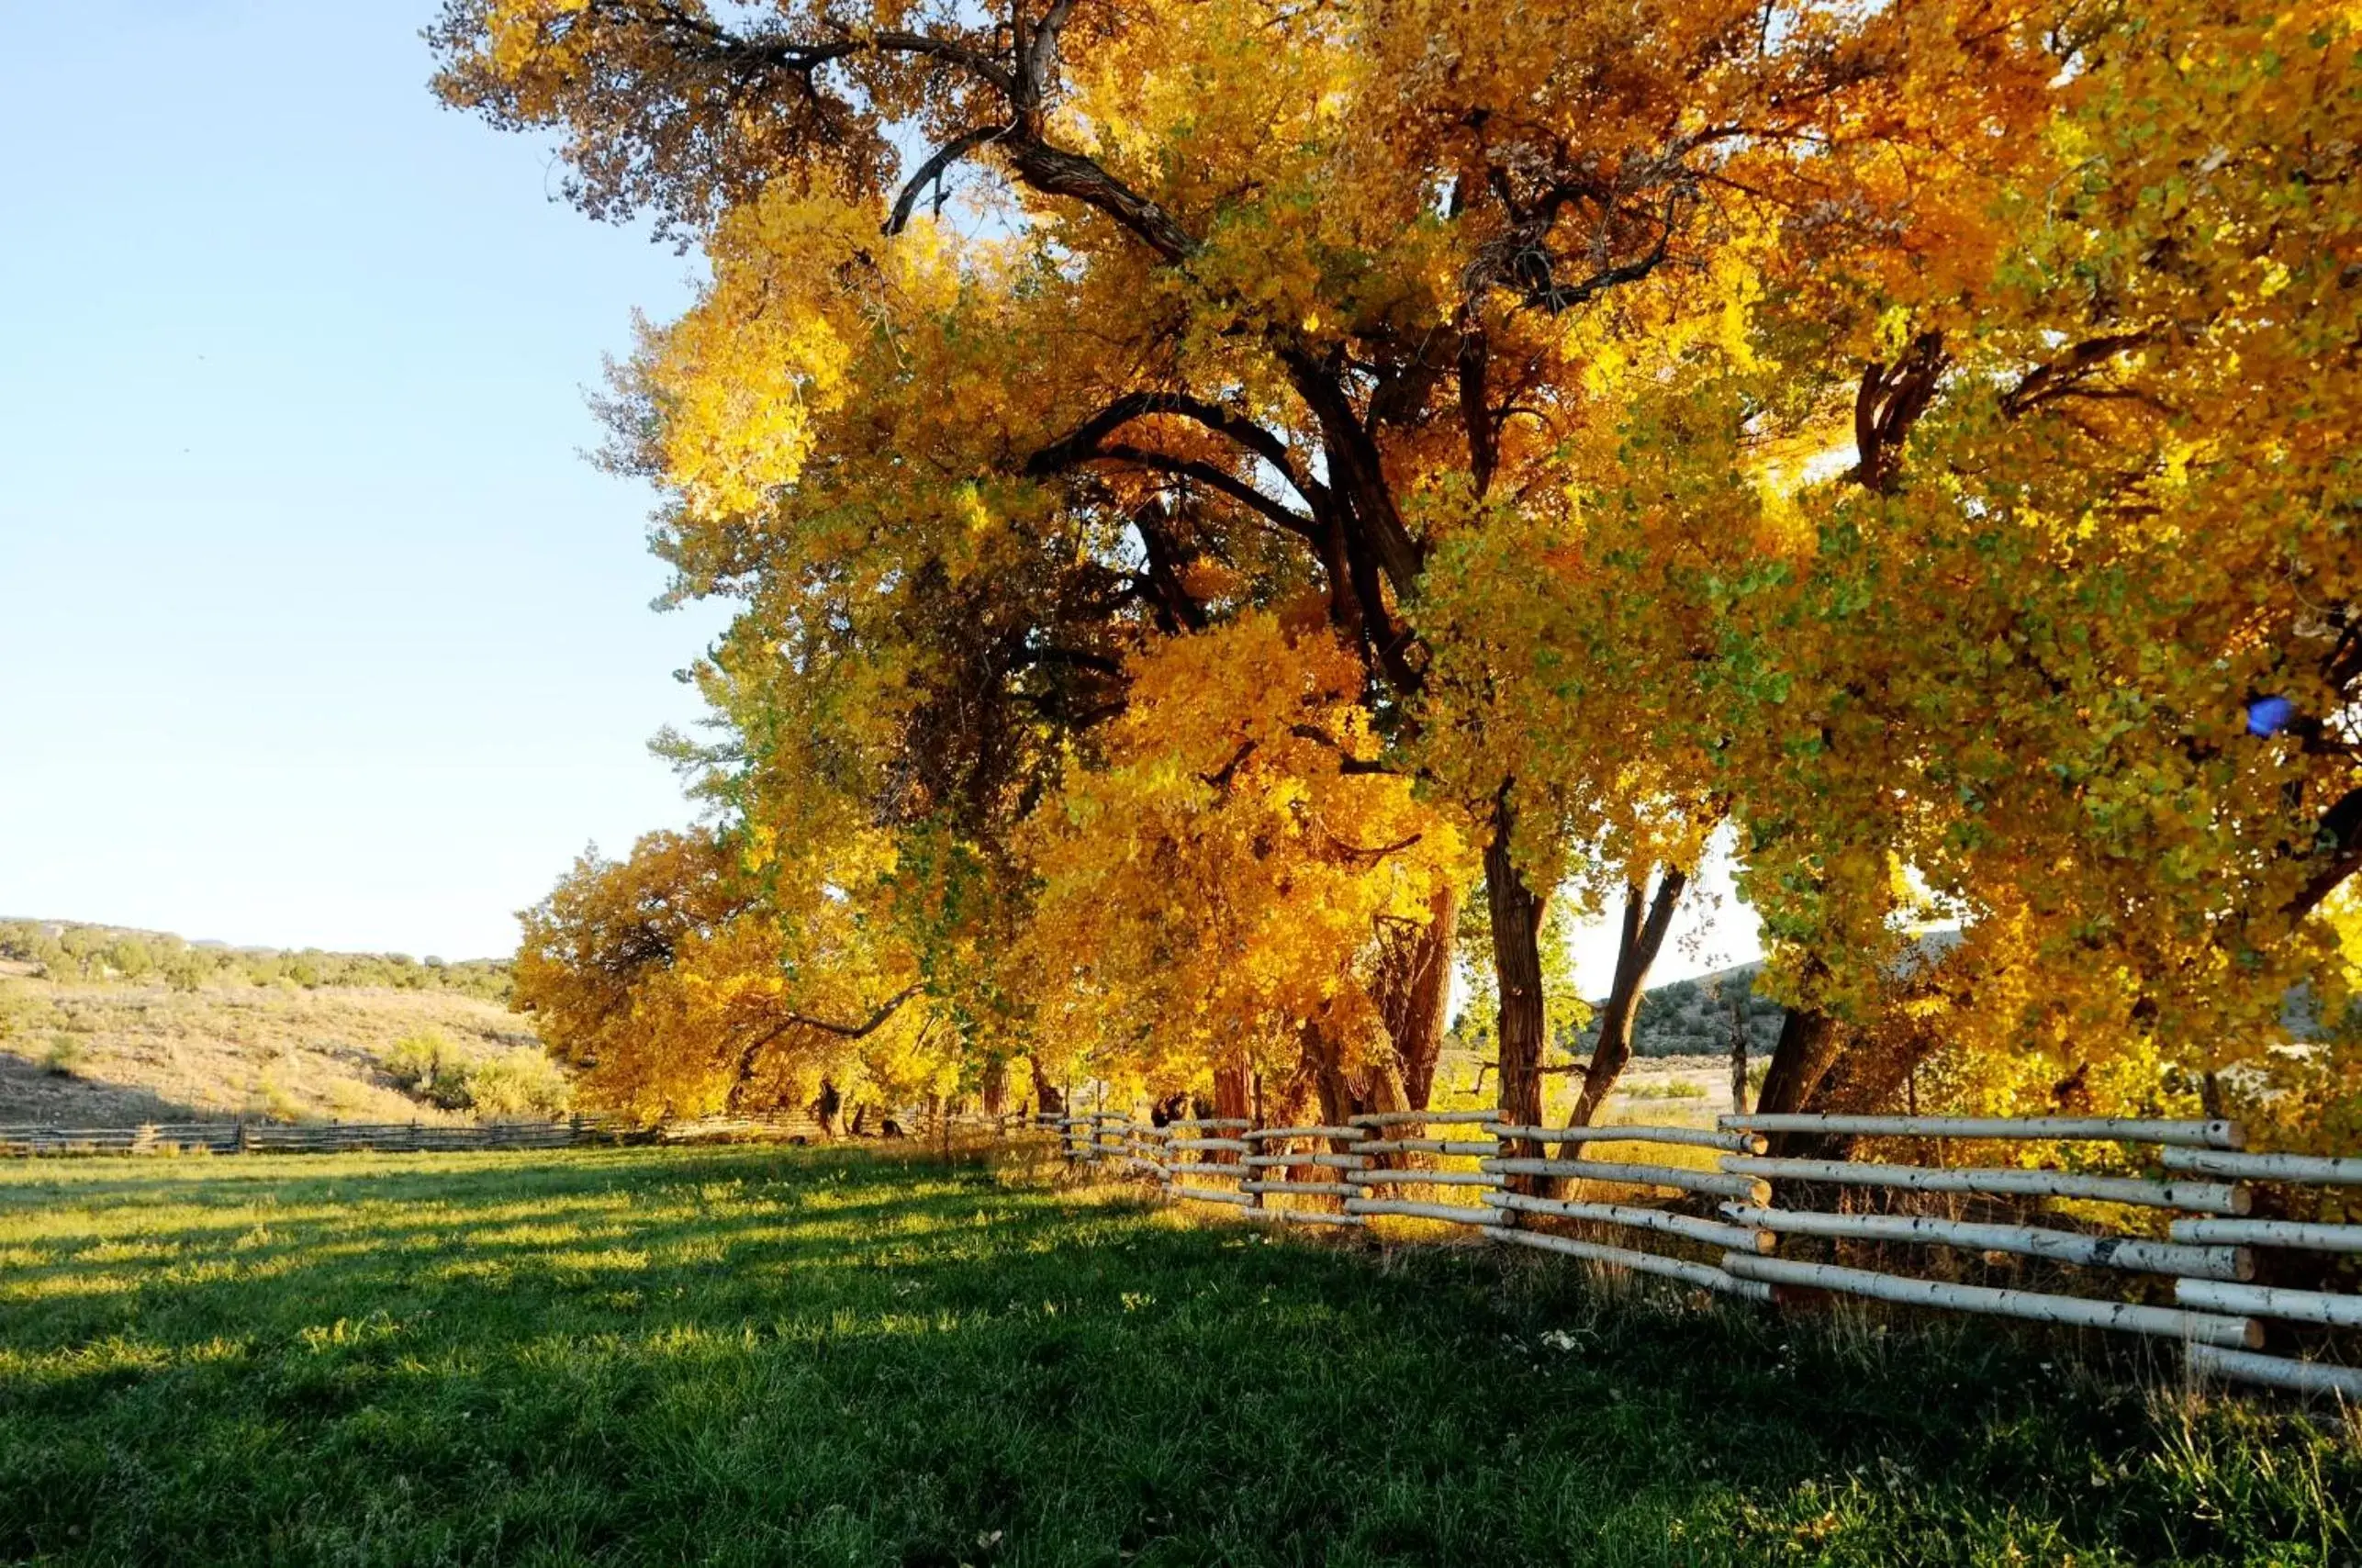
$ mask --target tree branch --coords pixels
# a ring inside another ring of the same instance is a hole
[[[938,182],[951,165],[979,147],[998,138],[1009,129],[1005,124],[970,129],[936,149],[904,185],[881,231],[890,237],[903,232],[922,191],[932,182]]]
[[[1031,455],[1023,472],[1035,478],[1072,465],[1121,425],[1148,415],[1171,414],[1189,418],[1212,431],[1226,436],[1274,467],[1300,495],[1313,498],[1280,437],[1244,414],[1186,393],[1147,390],[1125,394],[1085,420],[1069,433]]]
[[[1109,461],[1127,463],[1193,479],[1266,517],[1284,530],[1304,540],[1317,542],[1314,521],[1210,464],[1118,443],[1080,454],[1076,462]]]

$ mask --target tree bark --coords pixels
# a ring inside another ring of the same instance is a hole
[[[1049,1081],[1038,1061],[1028,1058],[1034,1088],[1037,1112],[1050,1114],[1064,1114],[1066,1108],[1064,1097],[1057,1086]]]
[[[1842,1052],[1842,1035],[1834,1017],[1807,1007],[1787,1010],[1755,1107],[1758,1114],[1790,1114],[1806,1109]],[[1785,1158],[1806,1142],[1807,1135],[1772,1135],[1772,1153]]]
[[[1731,1099],[1733,1114],[1744,1115],[1749,1112],[1748,1066],[1751,1041],[1748,1027],[1747,991],[1734,990],[1730,997],[1731,1015]]]
[[[1217,1068],[1215,1074],[1215,1093],[1214,1113],[1216,1117],[1252,1119],[1254,1114],[1251,1100],[1249,1070],[1243,1065]]]
[[[823,1077],[818,1092],[808,1108],[826,1136],[833,1138],[842,1136],[842,1098],[832,1079]]]
[[[983,1067],[980,1092],[983,1114],[998,1117],[1003,1113],[1006,1103],[1008,1074],[1006,1058],[995,1056],[987,1059]]]
[[[1530,889],[1512,860],[1510,846],[1515,818],[1506,781],[1495,796],[1492,838],[1483,857],[1498,1001],[1499,1108],[1504,1121],[1533,1126],[1543,1122],[1541,1072],[1546,1025],[1539,941],[1547,894]],[[1528,1158],[1539,1152],[1539,1145],[1519,1139],[1503,1152]]]
[[[1662,873],[1653,901],[1648,898],[1645,879],[1629,885],[1613,983],[1601,1014],[1598,1035],[1570,1126],[1590,1126],[1630,1059],[1638,1003],[1647,977],[1663,945],[1674,910],[1686,885],[1686,874],[1669,867]]]
[[[1401,1103],[1377,1104],[1380,1092],[1374,1084],[1370,1110],[1424,1109],[1428,1105],[1446,1028],[1450,974],[1460,901],[1460,890],[1447,883],[1438,887],[1430,902],[1427,922],[1409,932],[1390,932],[1381,944],[1371,989],[1394,1047]]]

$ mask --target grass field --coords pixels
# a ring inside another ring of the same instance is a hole
[[[2355,1562],[2362,1442],[2335,1418],[2182,1397],[2124,1360],[2102,1367],[1972,1326],[1890,1333],[1789,1322],[1605,1287],[1553,1260],[1438,1247],[1376,1253],[1182,1219],[1103,1191],[1062,1191],[1040,1173],[841,1152],[739,1148],[541,1155],[16,1162],[0,1169],[0,1559],[86,1562],[674,1562],[940,1564]]]

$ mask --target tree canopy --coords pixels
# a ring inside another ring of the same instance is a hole
[[[1509,1119],[1540,1121],[1552,908],[1625,908],[1622,958],[1574,1114],[1594,1114],[1623,1066],[1638,989],[1709,842],[1727,836],[1772,946],[1764,985],[1789,1010],[1764,1095],[1776,1107],[1871,1105],[1931,1061],[1964,1104],[2161,1107],[2243,1094],[2304,1131],[2354,1086],[2343,1033],[2289,1050],[2282,1002],[2300,984],[2343,1016],[2338,890],[2362,862],[2353,436],[2362,328],[2362,84],[2351,9],[2326,0],[2125,6],[2082,0],[1621,0],[1609,6],[1015,0],[1005,9],[774,0],[450,0],[431,33],[445,101],[557,140],[571,197],[594,217],[645,216],[711,264],[709,286],[617,372],[610,460],[659,486],[658,544],[683,594],[729,597],[738,614],[700,672],[719,738],[677,751],[711,810],[707,828],[574,873],[533,916],[517,985],[599,1092],[636,1106],[841,1092],[852,1073],[900,1092],[998,1092],[1006,1065],[1236,1101],[1245,1074],[1332,1110],[1424,1099],[1465,895],[1476,882]],[[1962,939],[1930,954],[1908,934],[1930,913],[1958,921]]]

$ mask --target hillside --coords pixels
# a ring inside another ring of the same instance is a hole
[[[1751,986],[1761,966],[1751,962],[1694,978],[1662,983],[1644,991],[1634,1023],[1634,1047],[1636,1056],[1728,1056],[1731,1047],[1735,1017],[1743,1017],[1751,1056],[1766,1056],[1775,1045],[1785,1011],[1776,1003],[1754,994]],[[1595,1038],[1595,1023],[1584,1028],[1580,1047],[1587,1053]],[[1601,1002],[1593,1002],[1595,1019]]]
[[[0,922],[0,1121],[121,1125],[141,1121],[224,1117],[461,1122],[501,1115],[545,1114],[565,1105],[567,1082],[543,1053],[526,1021],[506,1010],[506,963],[420,961],[399,955],[297,952],[186,943],[174,935],[62,922]]]

